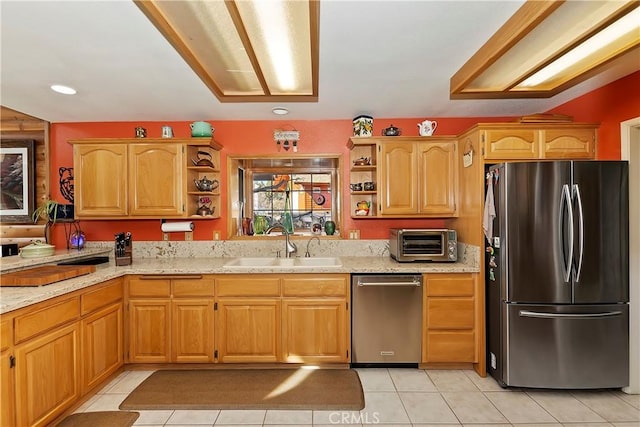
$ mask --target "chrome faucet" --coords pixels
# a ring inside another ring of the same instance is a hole
[[[318,236],[312,236],[314,237],[310,238],[307,244],[307,248],[304,256],[306,257],[310,257],[311,256],[309,250],[309,246],[312,240],[317,239],[318,241],[319,246],[320,244],[320,240]]]
[[[265,230],[265,234],[269,234],[272,230],[276,229],[280,229],[285,235],[285,258],[291,258],[293,254],[297,253],[297,247],[294,243],[290,241],[290,234],[282,224],[277,223]]]

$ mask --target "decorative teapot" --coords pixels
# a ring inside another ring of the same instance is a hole
[[[192,163],[196,166],[205,166],[213,168],[214,166],[213,162],[212,161],[212,156],[209,152],[205,151],[198,151],[197,154],[197,159],[192,159]]]
[[[212,137],[214,130],[210,123],[199,121],[197,122],[190,123],[191,133],[193,137]]]
[[[208,197],[200,197],[200,205],[198,209],[197,210],[197,214],[201,216],[206,216],[213,215],[214,209],[216,209],[211,207],[211,199]]]
[[[210,180],[205,176],[199,180],[194,179],[194,183],[196,187],[199,191],[212,191],[218,188],[219,186],[219,181],[214,179],[215,180]]]
[[[432,136],[435,131],[437,126],[437,122],[435,121],[426,120],[418,124],[419,132],[420,136]]]
[[[384,136],[399,136],[401,133],[401,129],[400,129],[396,127],[391,124],[390,127],[383,129],[382,134]]]

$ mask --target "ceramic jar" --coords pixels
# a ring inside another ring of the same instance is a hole
[[[373,119],[371,116],[361,115],[353,119],[353,136],[367,137],[371,137],[373,134]]]

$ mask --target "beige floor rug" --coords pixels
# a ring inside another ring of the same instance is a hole
[[[361,410],[364,406],[364,397],[359,377],[355,370],[341,369],[239,369],[227,370],[218,369],[214,370],[167,370],[155,372],[136,388],[120,405],[120,409],[127,410],[171,409],[296,409],[319,410]]]
[[[132,426],[139,416],[139,412],[100,411],[102,412],[95,412],[77,413],[68,416],[60,423],[55,427],[128,427]]]

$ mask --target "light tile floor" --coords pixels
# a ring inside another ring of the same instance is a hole
[[[425,427],[436,425],[472,425],[476,427],[510,425],[525,427],[547,427],[563,425],[573,427],[598,427],[603,426],[640,427],[640,395],[628,395],[619,391],[604,390],[592,391],[563,391],[520,389],[502,389],[491,377],[481,378],[474,371],[452,370],[431,370],[371,368],[358,370],[365,395],[365,408],[359,412],[340,411],[232,410],[169,410],[141,411],[136,426],[246,426],[296,426],[350,424],[354,425],[371,424]],[[79,408],[77,412],[87,412],[105,410],[118,410],[118,406],[135,387],[150,375],[153,371],[125,371]]]

